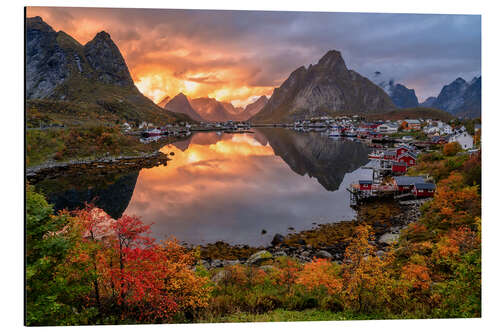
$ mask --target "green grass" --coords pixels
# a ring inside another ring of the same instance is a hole
[[[150,153],[156,151],[164,145],[170,142],[171,139],[162,140],[146,144],[141,143],[139,137],[122,134],[118,127],[93,126],[89,127],[60,128],[41,130],[27,130],[26,137],[27,157],[26,162],[27,166],[32,167],[50,161],[62,162],[71,160],[82,159],[96,159],[105,156],[113,156],[124,155],[133,156],[142,153]]]
[[[241,312],[218,318],[213,318],[209,320],[205,319],[200,321],[206,323],[217,323],[224,322],[228,323],[239,322],[279,322],[312,321],[331,321],[354,320],[369,320],[392,319],[400,319],[419,318],[421,317],[396,316],[377,314],[358,314],[346,311],[338,312],[333,312],[328,310],[316,309],[308,309],[299,311],[280,309],[261,314],[254,314],[246,312]]]

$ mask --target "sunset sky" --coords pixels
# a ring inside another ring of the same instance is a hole
[[[315,64],[327,50],[335,49],[341,52],[348,67],[371,79],[376,71],[380,71],[383,78],[392,79],[414,89],[420,101],[430,96],[436,96],[442,87],[460,76],[467,80],[481,74],[481,17],[476,15],[361,14],[351,13],[219,11],[153,9],[122,9],[46,7],[27,7],[27,17],[40,16],[57,31],[62,29],[84,45],[102,30],[107,31],[121,50],[137,87],[147,96],[157,103],[167,95],[173,97],[181,91],[191,98],[209,96],[242,107],[262,95],[270,96],[273,89],[281,84],[293,70],[303,65]]]

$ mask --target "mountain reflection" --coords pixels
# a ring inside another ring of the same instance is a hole
[[[92,203],[101,208],[114,218],[118,218],[122,216],[129,203],[133,193],[139,173],[139,171],[124,174],[119,173],[109,174],[89,173],[82,175],[71,174],[59,177],[56,179],[47,179],[35,185],[36,189],[47,195],[48,202],[51,203],[56,211],[67,208],[71,210],[83,208],[86,202]]]
[[[267,138],[276,155],[281,157],[290,167],[294,171],[300,175],[308,175],[317,179],[320,184],[329,191],[334,191],[338,189],[346,173],[351,172],[368,163],[368,147],[362,143],[346,140],[335,140],[316,132],[301,133],[281,128],[272,129],[270,128],[263,128],[258,130]]]
[[[349,206],[348,192],[344,189],[352,182],[369,175],[369,171],[359,167],[367,163],[367,147],[360,143],[330,139],[317,133],[299,133],[284,129],[269,128],[256,130],[252,133],[238,134],[216,133],[197,133],[186,139],[161,148],[164,153],[175,153],[167,165],[125,174],[115,173],[100,174],[95,171],[83,170],[76,174],[69,174],[53,179],[47,179],[35,185],[37,189],[46,194],[50,203],[54,204],[56,210],[66,208],[71,209],[83,207],[85,202],[93,202],[113,217],[118,218],[123,214],[140,216],[146,223],[152,223],[153,236],[159,239],[171,236],[192,244],[202,244],[221,240],[234,244],[264,245],[269,243],[275,233],[286,234],[291,226],[296,230],[310,229],[314,223],[326,223],[354,218],[354,212]]]
[[[168,165],[140,171],[134,193],[124,214],[141,216],[146,222],[155,222],[152,228],[155,237],[162,238],[173,235],[180,240],[195,244],[214,242],[220,240],[235,244],[242,243],[253,245],[268,244],[275,232],[286,233],[289,227],[299,230],[311,227],[313,222],[322,223],[352,218],[354,213],[350,207],[345,187],[367,170],[356,170],[367,161],[367,149],[363,144],[352,142],[337,142],[315,133],[297,133],[284,129],[260,129],[254,133],[236,134],[197,133],[187,140],[164,147],[162,151],[166,153],[173,151],[175,155]],[[267,230],[263,236],[261,230]]]

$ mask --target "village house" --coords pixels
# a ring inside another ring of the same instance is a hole
[[[406,152],[400,156],[397,157],[397,162],[404,163],[408,166],[406,167],[414,166],[416,163],[417,159],[417,155],[414,153],[410,151],[408,151]]]
[[[424,177],[420,176],[397,176],[395,177],[394,178],[394,182],[398,189],[399,194],[400,193],[404,193],[412,191],[414,184],[419,183],[426,183],[426,181]]]
[[[472,136],[465,131],[460,131],[450,137],[448,142],[458,142],[462,148],[463,149],[465,150],[472,149],[474,140]]]
[[[411,130],[420,130],[421,126],[421,124],[419,120],[412,119],[408,119],[404,121],[407,123],[407,128]]]
[[[359,180],[359,186],[361,191],[370,191],[372,190],[372,186],[373,182],[372,180]]]
[[[393,162],[391,168],[392,173],[397,174],[403,174],[407,171],[407,167],[406,163],[402,162]]]
[[[436,188],[435,184],[431,183],[423,182],[425,183],[415,183],[412,189],[412,191],[413,195],[417,198],[431,197],[435,195],[434,194]]]
[[[386,123],[379,125],[376,129],[376,131],[380,133],[386,133],[388,134],[397,133],[398,131],[399,126],[397,124],[393,123]]]

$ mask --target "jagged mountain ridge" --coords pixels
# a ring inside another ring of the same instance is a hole
[[[248,114],[248,119],[260,112],[264,107],[267,103],[269,99],[265,96],[262,96],[252,103],[249,104],[245,107],[244,112],[247,116]]]
[[[183,93],[179,93],[167,103],[164,107],[165,110],[168,110],[177,114],[183,114],[188,116],[192,119],[196,121],[202,121],[204,120],[196,111],[192,106],[187,97]]]
[[[366,78],[352,70],[348,70],[339,51],[331,50],[322,57],[316,65],[310,65],[307,69],[303,66],[293,71],[280,87],[275,89],[271,97],[263,109],[250,119],[255,122],[278,121],[290,121],[307,117],[325,115],[335,112],[348,112],[364,114],[390,111],[396,107],[387,94],[379,87]]]
[[[223,122],[231,120],[236,121],[245,121],[258,112],[264,106],[267,101],[267,97],[261,96],[258,100],[247,105],[245,109],[241,107],[235,107],[229,102],[221,102],[213,98],[205,97],[190,99],[189,101],[192,107],[197,113],[202,118],[206,121],[215,122]]]
[[[62,31],[57,32],[40,17],[26,18],[26,94],[29,110],[32,100],[40,106],[40,101],[49,101],[53,103],[64,103],[76,106],[80,109],[85,110],[86,114],[80,116],[71,112],[67,115],[81,118],[103,114],[111,118],[123,119],[131,121],[147,120],[152,121],[175,121],[183,118],[163,110],[142,94],[135,86],[125,61],[118,48],[111,38],[109,34],[103,31],[99,33],[90,41],[83,45],[69,35]]]
[[[158,104],[157,102],[158,106],[159,106],[163,108],[164,108],[167,103],[171,100],[170,96],[168,96],[164,97]]]
[[[396,83],[393,78],[389,78],[379,71],[375,71],[371,77],[372,81],[382,88],[389,96],[397,108],[411,108],[419,106],[418,99],[416,96],[414,89],[409,89],[404,85],[400,83]]]
[[[473,78],[469,83],[460,77],[449,84],[443,87],[432,106],[446,111],[454,115],[472,118],[481,117],[481,76]]]

